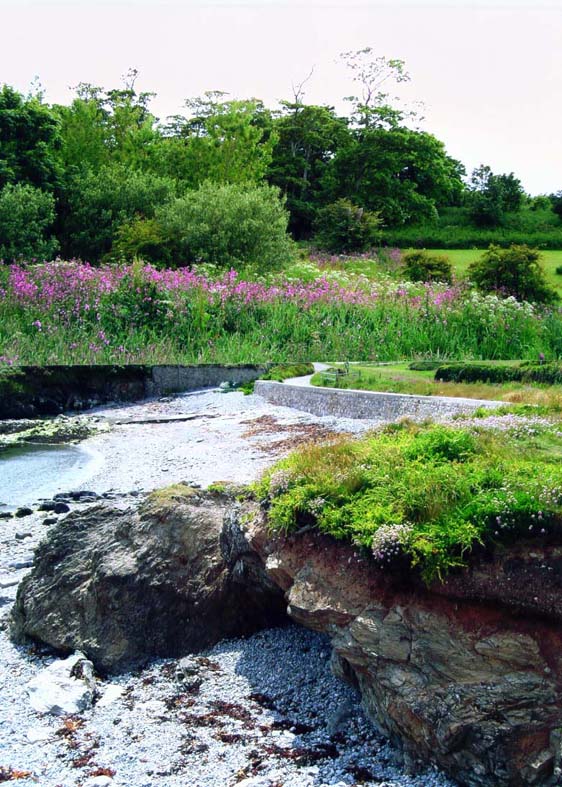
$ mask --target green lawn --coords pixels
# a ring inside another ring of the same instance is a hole
[[[319,386],[421,395],[447,396],[480,399],[502,400],[517,404],[531,404],[547,406],[558,410],[562,404],[562,386],[513,382],[498,384],[484,383],[465,383],[443,382],[434,380],[435,371],[415,371],[410,369],[407,362],[392,364],[352,364],[349,376],[338,379],[337,386],[330,380],[324,382],[322,373],[317,373],[312,379],[312,384]],[[516,361],[495,362],[503,365],[519,363]]]
[[[484,253],[482,249],[456,249],[452,250],[434,249],[429,251],[436,254],[448,256],[456,273],[461,276],[465,274],[469,265]],[[562,276],[555,274],[555,268],[562,265],[562,250],[548,250],[541,252],[542,256],[542,262],[550,285],[556,289],[562,297]]]

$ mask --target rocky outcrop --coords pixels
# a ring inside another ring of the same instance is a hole
[[[561,549],[555,546],[536,550],[519,547],[478,564],[442,585],[426,588],[410,576],[387,574],[349,547],[311,533],[286,539],[271,539],[264,519],[258,517],[246,532],[251,544],[260,554],[270,577],[285,591],[290,617],[304,626],[330,634],[334,649],[334,668],[341,677],[354,681],[360,688],[366,710],[373,722],[402,748],[406,764],[415,769],[418,763],[435,762],[461,783],[473,787],[561,784],[562,672],[562,631],[558,623],[562,612],[559,569]]]
[[[95,505],[86,512],[70,514],[50,531],[49,537],[38,549],[34,569],[22,583],[13,614],[13,633],[17,640],[33,637],[64,651],[80,650],[103,670],[114,671],[153,655],[178,655],[196,651],[224,637],[248,632],[283,619],[286,608],[293,621],[332,637],[334,671],[359,686],[367,712],[374,723],[402,749],[407,767],[434,762],[468,787],[514,787],[562,784],[562,553],[560,544],[521,545],[473,560],[472,567],[428,588],[408,571],[383,570],[349,546],[308,531],[288,538],[271,536],[265,513],[254,503],[237,504],[221,493],[202,493],[181,485],[153,494],[136,509]],[[190,661],[183,663],[184,680],[198,681]]]
[[[242,635],[279,621],[286,613],[281,593],[262,571],[257,556],[251,552],[230,515],[227,498],[218,494],[200,494],[182,484],[153,494],[136,509],[97,504],[83,513],[72,513],[57,524],[37,550],[33,570],[21,583],[13,612],[12,635],[18,642],[30,638],[40,640],[63,652],[82,650],[102,671],[116,671],[148,657],[178,655],[202,649],[225,637]]]

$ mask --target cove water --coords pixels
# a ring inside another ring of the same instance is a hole
[[[0,511],[34,504],[40,499],[51,499],[54,494],[79,488],[92,475],[99,465],[101,460],[99,456],[76,445],[66,445],[27,445],[14,447],[0,452]]]

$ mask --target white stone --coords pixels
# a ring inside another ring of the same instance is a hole
[[[121,686],[114,684],[108,685],[99,701],[97,702],[96,707],[105,707],[111,704],[117,700],[122,696],[124,690]]]
[[[108,787],[113,784],[113,780],[110,776],[101,776],[92,777],[88,779],[83,783],[84,787]]]
[[[236,783],[236,787],[271,787],[272,782],[270,778],[266,777],[250,777]]]
[[[26,736],[28,741],[32,743],[42,742],[48,740],[51,736],[51,729],[44,727],[34,727],[27,730]]]
[[[58,660],[43,670],[26,686],[32,708],[39,713],[46,713],[56,715],[74,714],[79,713],[91,706],[95,688],[95,681],[93,671],[93,664],[81,653],[77,653],[64,660]]]
[[[167,709],[165,703],[159,700],[148,700],[148,701],[136,704],[137,711],[143,712],[150,717],[164,717],[168,715]]]

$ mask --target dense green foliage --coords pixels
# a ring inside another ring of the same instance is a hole
[[[341,116],[331,107],[304,103],[304,83],[276,108],[267,108],[259,99],[235,100],[218,91],[187,99],[182,113],[160,121],[149,111],[154,94],[136,91],[137,72],[128,72],[124,86],[112,90],[81,82],[69,106],[46,104],[40,93],[26,98],[7,85],[0,92],[0,184],[32,185],[54,198],[55,214],[53,233],[64,257],[86,259],[95,265],[103,260],[117,261],[137,255],[161,265],[188,265],[198,256],[199,240],[194,238],[194,249],[185,251],[191,230],[179,239],[177,222],[171,239],[156,216],[165,216],[173,200],[186,198],[211,184],[249,189],[270,185],[278,188],[290,233],[297,239],[310,239],[318,226],[316,245],[337,251],[359,250],[378,239],[373,214],[378,214],[384,226],[384,242],[402,246],[476,246],[519,241],[562,248],[562,227],[556,213],[557,197],[528,201],[514,175],[496,175],[487,166],[475,171],[471,186],[464,183],[464,166],[448,155],[442,142],[430,134],[410,127],[413,114],[397,105],[390,92],[391,85],[409,80],[403,61],[376,56],[370,49],[342,54],[342,60],[355,84],[348,117]],[[328,214],[342,199],[353,204],[364,218],[345,230],[343,240],[326,231]],[[14,235],[9,255],[18,258],[28,254],[29,242]],[[451,209],[458,211],[452,225],[442,221]],[[222,243],[239,247],[239,238],[225,238],[223,230]],[[242,263],[262,264],[255,257]],[[276,263],[281,268],[285,254]]]
[[[543,450],[539,439],[511,438],[481,429],[469,429],[436,426],[393,425],[367,438],[305,448],[280,462],[265,474],[254,490],[266,509],[271,528],[288,533],[312,526],[320,532],[368,549],[382,567],[398,571],[403,563],[419,570],[426,582],[445,576],[449,570],[466,565],[473,547],[508,543],[522,539],[546,539],[560,532],[562,512],[561,486],[562,474],[560,438],[546,427],[549,451]]]
[[[266,279],[242,279],[233,271],[224,272],[217,280],[185,268],[158,270],[140,263],[97,267],[59,262],[43,266],[0,266],[0,363],[139,363],[307,361],[337,358],[370,361],[389,361],[415,357],[512,359],[562,356],[562,323],[556,310],[538,310],[529,304],[440,284],[414,284],[383,277],[370,281],[363,275],[350,276],[338,270],[319,273],[308,282],[292,276],[271,275]]]
[[[167,247],[169,257],[184,265],[207,263],[221,268],[252,267],[264,271],[282,267],[292,258],[294,252],[292,242],[286,232],[288,218],[276,189],[266,185],[254,186],[231,184],[219,185],[207,182],[195,190],[188,191],[185,195],[160,208],[156,215],[156,225],[160,228],[163,239],[163,246]]]
[[[366,250],[375,246],[380,239],[380,222],[379,214],[360,208],[349,200],[342,198],[318,211],[316,222],[315,242],[323,249],[337,253],[346,253]]]
[[[55,200],[51,194],[26,183],[19,183],[15,185],[7,184],[0,191],[0,260],[10,261],[21,256],[27,260],[47,260],[53,258],[58,248],[58,243],[50,232],[55,219]]]
[[[481,291],[501,293],[506,296],[512,296],[519,300],[524,300],[533,302],[550,303],[558,299],[557,293],[547,284],[546,275],[540,263],[541,255],[536,249],[532,249],[525,245],[512,245],[507,250],[493,245],[483,254],[481,258],[470,265],[468,269],[468,276]]]
[[[551,385],[558,385],[562,383],[562,365],[558,363],[527,363],[515,365],[499,365],[487,363],[452,363],[439,365],[435,372],[435,379],[454,382],[478,382],[501,383],[509,382],[540,383]]]
[[[452,264],[446,256],[432,254],[424,250],[407,252],[403,257],[404,267],[403,271],[406,277],[412,281],[417,282],[426,282],[433,281],[450,282],[452,279]]]

